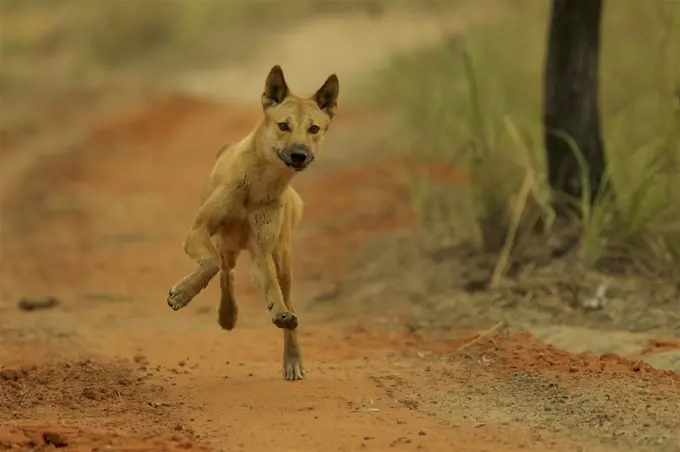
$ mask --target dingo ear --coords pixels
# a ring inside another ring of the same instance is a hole
[[[285,80],[282,69],[279,65],[275,65],[270,71],[267,77],[263,94],[261,99],[262,105],[265,110],[270,107],[280,103],[289,95],[289,89]]]
[[[331,74],[318,91],[314,94],[313,98],[316,102],[320,109],[326,112],[330,118],[334,118],[338,105],[337,100],[339,93],[339,80],[336,74]]]

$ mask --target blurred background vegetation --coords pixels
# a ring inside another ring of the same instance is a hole
[[[344,93],[355,101],[397,113],[403,121],[396,135],[401,139],[395,148],[407,158],[466,169],[470,182],[435,180],[406,169],[413,202],[427,235],[434,243],[470,241],[486,248],[485,237],[499,237],[492,249],[511,248],[515,254],[539,223],[552,233],[551,210],[546,182],[541,116],[542,80],[550,2],[514,0],[506,2],[477,2],[480,13],[494,18],[443,37],[441,44],[398,55],[389,66],[366,78],[364,85]],[[289,0],[285,2],[234,0],[179,1],[69,0],[5,0],[0,3],[2,22],[2,63],[0,67],[1,119],[5,133],[30,133],[43,105],[111,83],[149,86],[161,83],[165,74],[247,58],[253,46],[276,46],[276,42],[258,43],[258,31],[286,27],[303,17],[352,11],[378,16],[388,9],[440,10],[474,2],[339,0]],[[680,119],[680,2],[624,0],[605,3],[600,76],[604,136],[615,196],[604,197],[592,207],[584,208],[577,238],[579,260],[589,267],[620,260],[674,276],[680,255],[680,189],[677,182]],[[315,52],[315,42],[310,42],[309,52]]]
[[[514,1],[499,21],[478,26],[464,34],[450,37],[442,46],[400,57],[381,73],[374,85],[381,100],[403,111],[403,119],[412,141],[406,155],[469,168],[471,187],[463,187],[458,183],[434,183],[412,174],[412,194],[426,228],[438,240],[461,239],[482,240],[484,228],[496,229],[495,236],[506,237],[508,230],[514,231],[510,240],[521,237],[521,226],[511,224],[527,220],[523,227],[533,228],[538,217],[549,221],[551,214],[545,172],[542,119],[543,75],[550,2]],[[600,69],[600,100],[604,139],[615,196],[604,197],[591,208],[584,208],[578,255],[589,267],[616,261],[675,273],[680,255],[680,185],[677,181],[680,138],[680,2],[626,0],[619,2],[605,2]],[[521,219],[512,216],[519,211]]]

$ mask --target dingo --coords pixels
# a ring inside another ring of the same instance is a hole
[[[297,97],[290,92],[281,67],[277,65],[269,72],[261,99],[265,117],[249,135],[239,142],[227,145],[220,150],[202,197],[202,204],[184,240],[184,250],[198,265],[197,269],[171,288],[167,301],[174,311],[183,308],[220,272],[221,296],[217,319],[223,329],[233,330],[237,319],[237,307],[233,291],[233,269],[241,250],[247,250],[251,256],[253,281],[264,296],[274,324],[284,331],[283,375],[286,380],[302,380],[305,373],[296,333],[298,321],[291,298],[292,230],[302,218],[303,201],[290,184],[296,173],[307,168],[314,160],[338,107],[339,79],[334,73],[311,98]]]

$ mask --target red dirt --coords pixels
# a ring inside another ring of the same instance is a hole
[[[173,313],[164,302],[167,289],[193,266],[181,251],[181,239],[195,211],[200,190],[220,145],[248,133],[260,113],[180,97],[163,98],[118,114],[91,129],[76,152],[38,164],[8,197],[2,231],[4,304],[0,305],[0,449],[48,450],[56,446],[45,443],[63,440],[68,450],[236,450],[345,451],[352,450],[563,451],[586,450],[581,431],[556,431],[530,420],[531,406],[516,402],[517,415],[508,421],[492,396],[486,401],[478,395],[525,372],[578,387],[577,377],[634,386],[668,399],[677,375],[613,355],[594,357],[570,354],[545,345],[527,333],[476,337],[475,331],[445,341],[416,333],[376,330],[374,321],[397,314],[396,300],[385,300],[385,311],[369,318],[345,319],[340,306],[322,307],[300,302],[300,337],[310,375],[304,382],[284,383],[279,374],[282,337],[269,323],[260,295],[251,288],[246,271],[236,273],[241,322],[231,334],[218,329],[214,312],[219,289],[214,283],[185,310]],[[296,184],[306,203],[305,223],[298,232],[295,293],[303,301],[340,277],[369,239],[409,224],[413,219],[404,185],[388,166],[368,163],[359,168],[323,169]],[[61,301],[55,309],[25,313],[15,308],[15,301],[27,292],[52,294]],[[355,127],[362,113],[338,119],[336,129]],[[461,413],[457,396],[476,397],[475,408]],[[612,450],[591,437],[588,450]],[[435,172],[462,182],[457,171]]]
[[[101,434],[75,429],[70,429],[61,427],[36,425],[18,427],[0,426],[0,450],[18,450],[45,451],[60,448],[81,452],[102,450],[135,451],[146,451],[150,450],[167,452],[180,451],[208,451],[210,448],[194,445],[191,441],[183,440],[177,435],[167,438],[146,438],[142,437],[136,438],[128,438],[112,433]]]
[[[572,378],[595,375],[615,376],[662,386],[672,385],[671,378],[678,378],[677,374],[673,372],[657,369],[641,361],[619,356],[613,353],[605,353],[599,356],[586,354],[569,353],[538,341],[530,332],[521,332],[505,338],[499,334],[495,334],[484,339],[503,346],[486,355],[498,362],[497,368],[503,372],[532,372],[549,377],[568,375]],[[476,350],[472,346],[471,351]]]

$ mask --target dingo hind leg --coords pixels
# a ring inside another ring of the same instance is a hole
[[[218,308],[218,323],[224,330],[231,331],[236,325],[238,314],[238,309],[234,293],[234,270],[239,251],[228,250],[220,249],[221,259],[220,284],[221,290],[221,296]]]
[[[288,199],[284,208],[284,217],[278,245],[274,254],[277,276],[285,305],[294,314],[295,308],[291,297],[292,283],[292,230],[300,220],[302,212],[302,201],[297,193],[290,187],[287,193]],[[306,372],[303,365],[303,361],[296,330],[284,330],[283,367],[283,375],[284,379],[292,381],[303,379]]]
[[[305,374],[300,348],[297,335],[297,330],[284,329],[283,368],[283,373],[284,379],[293,381],[303,379]],[[286,239],[279,247],[275,253],[275,260],[277,276],[282,293],[284,303],[291,313],[295,314],[295,309],[291,297],[292,275],[292,250],[290,245],[290,239]]]

